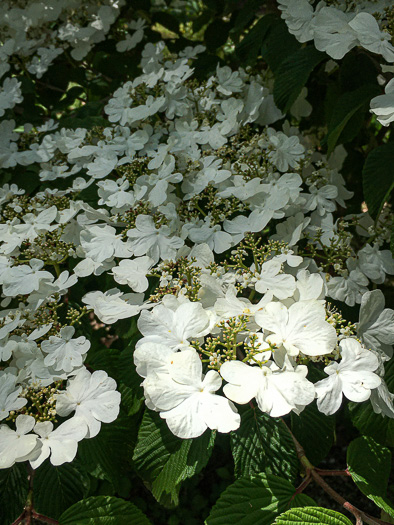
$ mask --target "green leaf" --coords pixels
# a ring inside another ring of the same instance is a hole
[[[206,521],[207,525],[271,525],[276,517],[290,507],[309,506],[316,504],[310,497],[303,494],[297,494],[294,498],[295,489],[289,481],[272,475],[262,474],[256,477],[246,478],[240,478],[223,492],[215,505]]]
[[[27,499],[28,489],[28,482],[26,464],[16,463],[14,466],[8,469],[0,470],[0,525],[8,525],[14,521],[22,512]]]
[[[309,46],[299,49],[283,60],[275,73],[275,81],[273,93],[276,105],[284,112],[288,111],[296,100],[314,68],[326,57],[325,53],[320,52],[313,46]]]
[[[377,84],[363,84],[358,89],[345,93],[339,97],[333,109],[330,120],[328,124],[328,132],[325,140],[328,147],[328,154],[331,154],[337,144],[341,140],[341,135],[351,118],[359,112],[368,112],[370,100],[382,92]]]
[[[291,525],[295,524],[302,525],[316,524],[321,525],[352,525],[352,522],[347,517],[340,513],[332,510],[318,507],[305,507],[301,509],[292,509],[287,511],[281,515],[275,520],[274,525]]]
[[[380,507],[392,517],[394,517],[394,509],[392,505],[386,498],[387,486],[390,473],[391,455],[390,450],[379,444],[370,437],[362,436],[351,442],[347,451],[347,458],[348,468],[354,481],[360,490],[370,499],[374,501],[376,505]]]
[[[290,55],[300,48],[300,44],[293,35],[289,33],[286,23],[278,17],[278,23],[274,25],[271,29],[265,36],[261,49],[261,54],[263,58],[268,64],[271,69],[275,73],[282,62]]]
[[[141,510],[131,503],[114,497],[103,496],[93,497],[81,501],[75,504],[65,511],[58,520],[61,525],[150,525],[148,518],[143,514]]]
[[[261,46],[271,30],[281,21],[276,15],[269,14],[259,20],[236,47],[235,52],[239,59],[244,63],[250,64],[254,62],[259,54]]]
[[[208,432],[196,439],[181,439],[174,436],[168,428],[166,422],[156,413],[146,410],[144,414],[138,435],[138,440],[134,452],[133,460],[138,473],[149,487],[157,501],[167,507],[178,505],[180,485],[182,481],[195,475],[206,465],[211,454],[214,443],[215,434]]]
[[[220,19],[218,19],[211,22],[206,29],[204,35],[204,40],[208,50],[213,51],[225,44],[228,38],[230,27],[228,23]]]
[[[326,416],[318,410],[315,402],[307,406],[299,415],[291,412],[291,429],[297,439],[303,447],[308,458],[314,465],[318,465],[326,456],[334,442],[335,426],[335,416]]]
[[[291,435],[280,419],[273,418],[247,405],[239,409],[241,416],[241,427],[236,431],[231,433],[231,444],[235,465],[235,473],[238,477],[243,476],[249,476],[263,472],[285,477],[293,482],[298,474],[299,464]]]
[[[103,425],[98,435],[91,439],[83,440],[79,445],[78,452],[78,456],[88,472],[94,475],[94,471],[99,467],[104,478],[111,482],[117,492],[121,495],[127,496],[130,489],[130,482],[128,478],[128,473],[130,469],[129,461],[131,457],[136,440],[137,429],[135,423],[132,418],[126,417],[122,417],[117,419],[114,423],[107,425]]]
[[[378,147],[370,152],[364,165],[362,174],[363,180],[363,188],[365,200],[367,204],[369,214],[375,219],[377,219],[385,202],[388,200],[390,194],[394,189],[394,143],[391,142]]]
[[[50,517],[57,519],[60,515],[64,511],[73,504],[84,497],[87,490],[88,479],[82,474],[80,470],[68,463],[58,467],[52,466],[48,460],[43,465],[38,468],[35,474],[34,481],[34,502],[35,508],[38,512]]]

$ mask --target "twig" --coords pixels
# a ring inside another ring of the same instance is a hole
[[[391,525],[387,522],[371,516],[354,506],[339,494],[323,479],[322,475],[350,475],[349,470],[329,471],[331,470],[316,469],[307,458],[303,448],[281,417],[281,422],[285,425],[293,440],[299,461],[305,468],[307,477],[297,490],[299,494],[309,483],[312,478],[319,486],[345,509],[351,513],[356,519],[356,525],[363,525],[364,522],[370,525]]]

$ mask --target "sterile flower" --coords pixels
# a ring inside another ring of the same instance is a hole
[[[223,391],[228,398],[237,403],[245,404],[255,397],[260,410],[274,417],[282,416],[293,410],[297,413],[307,405],[312,402],[315,396],[315,390],[313,384],[306,379],[307,366],[301,365],[292,370],[281,370],[271,360],[262,366],[251,366],[239,361],[227,361],[220,367],[220,374],[228,383],[224,386]]]
[[[143,338],[138,344],[148,342],[164,344],[171,348],[176,349],[188,346],[190,340],[198,338],[208,333],[213,318],[205,311],[200,303],[194,302],[187,302],[182,304],[174,311],[162,305],[156,306],[151,312],[143,311],[137,322],[138,329],[143,334]]]
[[[34,432],[39,435],[38,442],[42,445],[34,459],[30,459],[30,463],[33,469],[36,469],[50,456],[51,465],[57,466],[73,461],[77,452],[78,443],[86,436],[88,429],[86,422],[81,417],[73,417],[60,425],[55,429],[53,429],[53,423],[49,421],[35,423]]]
[[[82,302],[86,304],[88,307],[93,309],[95,314],[100,320],[106,324],[112,324],[119,320],[131,317],[138,314],[143,308],[150,307],[143,304],[144,298],[144,294],[138,293],[123,294],[119,289],[115,288],[109,290],[104,293],[100,291],[90,292],[82,297]]]
[[[372,108],[369,110],[377,115],[377,119],[382,126],[387,126],[394,121],[394,78],[389,81],[385,87],[385,94],[375,97],[371,100],[370,107]]]
[[[170,429],[176,436],[186,439],[197,437],[204,433],[207,428],[227,433],[238,428],[240,423],[240,417],[233,404],[224,397],[214,394],[221,386],[222,382],[219,374],[213,370],[208,371],[206,375],[202,375],[202,364],[198,354],[193,348],[174,354],[169,364],[167,373],[151,373],[143,383],[144,389],[148,394],[149,400],[160,413],[161,417],[165,419]]]
[[[144,256],[131,260],[122,260],[119,265],[111,269],[114,276],[115,281],[121,284],[127,284],[130,288],[136,292],[143,292],[147,289],[149,284],[146,275],[153,266],[154,262],[150,257]]]
[[[59,415],[63,417],[68,415],[75,410],[75,416],[82,418],[88,427],[88,437],[94,437],[99,433],[101,426],[101,422],[109,423],[115,420],[119,413],[120,397],[120,393],[116,391],[116,382],[103,371],[96,371],[92,374],[85,368],[81,368],[74,377],[68,380],[66,391],[57,394],[56,406],[56,410]]]
[[[27,399],[19,396],[22,392],[22,386],[16,386],[17,377],[11,373],[8,373],[4,371],[0,371],[0,421],[8,417],[9,413],[20,409],[27,404]]]
[[[278,260],[273,259],[262,264],[260,272],[257,276],[257,280],[255,286],[256,291],[263,294],[267,292],[271,292],[271,294],[281,300],[291,296],[294,292],[296,288],[296,284],[294,276],[282,273],[282,263]]]
[[[83,335],[73,340],[72,338],[75,332],[75,328],[72,326],[66,326],[60,329],[60,337],[56,336],[50,336],[48,340],[42,341],[41,348],[47,355],[44,360],[45,365],[53,366],[55,370],[63,370],[66,372],[70,372],[74,369],[82,365],[83,361],[83,355],[90,349],[90,343]]]
[[[361,340],[367,348],[376,351],[383,351],[382,357],[386,359],[391,358],[393,354],[394,334],[394,312],[392,309],[384,308],[385,304],[384,295],[380,289],[366,292],[362,297],[360,309],[360,320],[358,326],[357,333]]]
[[[301,352],[306,355],[311,356],[323,355],[332,352],[336,344],[337,338],[335,328],[325,320],[326,314],[324,306],[318,301],[314,300],[295,302],[288,308],[284,305],[278,302],[270,302],[263,310],[256,313],[255,318],[256,323],[265,330],[272,333],[266,338],[278,347],[282,345],[286,350],[290,356],[294,356]]]
[[[35,424],[35,420],[32,416],[24,415],[18,415],[15,422],[16,430],[12,430],[9,426],[4,424],[0,425],[0,468],[9,468],[16,462],[21,462],[28,459],[38,445],[38,436],[29,433],[33,428]]]
[[[317,382],[315,385],[318,401],[317,402],[318,409],[326,415],[330,415],[336,412],[339,408],[342,402],[343,395],[351,401],[360,402],[367,400],[371,394],[371,389],[377,388],[381,383],[380,377],[373,372],[378,366],[378,359],[374,353],[362,347],[360,343],[356,340],[348,337],[340,342],[341,356],[342,358],[340,362],[331,362],[324,370],[329,377]]]

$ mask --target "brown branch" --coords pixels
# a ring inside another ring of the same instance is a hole
[[[371,516],[357,508],[349,502],[338,493],[323,479],[322,475],[328,476],[343,475],[349,476],[350,472],[346,469],[337,471],[333,470],[328,470],[318,469],[312,465],[306,456],[303,448],[291,431],[283,419],[281,418],[282,423],[284,424],[292,437],[299,460],[305,469],[306,473],[306,478],[296,490],[296,493],[300,493],[309,483],[312,479],[329,495],[356,518],[356,525],[363,525],[364,522],[370,525],[391,525],[387,522]]]

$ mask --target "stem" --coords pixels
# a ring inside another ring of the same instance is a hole
[[[58,521],[41,514],[40,514],[33,510],[32,512],[32,516],[33,518],[41,521],[42,522],[53,525],[59,525],[59,523]]]
[[[17,524],[31,525],[33,519],[39,520],[44,523],[51,525],[59,525],[58,521],[36,512],[33,507],[33,490],[34,470],[28,462],[27,466],[28,474],[29,488],[26,502],[22,514],[10,525],[19,525]]]
[[[282,423],[285,425],[293,440],[299,460],[306,470],[306,478],[297,489],[295,493],[300,493],[309,483],[313,479],[319,486],[345,509],[352,514],[356,519],[356,525],[363,525],[364,522],[370,525],[391,525],[387,522],[371,516],[354,506],[333,489],[322,477],[322,475],[344,475],[349,476],[350,474],[348,470],[338,470],[340,471],[330,470],[316,469],[311,463],[306,456],[303,448],[282,418],[280,418]]]

